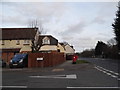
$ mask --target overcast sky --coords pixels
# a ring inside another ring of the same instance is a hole
[[[100,40],[104,42],[106,42],[110,39],[114,37],[114,35],[111,24],[114,22],[115,14],[117,10],[117,2],[30,2],[10,2],[4,2],[0,3],[1,6],[0,9],[2,13],[0,13],[0,19],[2,19],[2,24],[0,24],[0,27],[28,27],[30,22],[37,19],[38,23],[42,23],[44,31],[48,34],[53,36],[59,40],[59,42],[61,42],[65,41],[74,46],[76,52],[79,52],[86,49],[94,48],[99,39]]]

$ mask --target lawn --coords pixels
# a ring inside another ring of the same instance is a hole
[[[77,59],[76,64],[88,63],[90,63],[84,60],[78,60]]]

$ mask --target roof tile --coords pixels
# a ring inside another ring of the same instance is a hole
[[[0,37],[0,40],[17,40],[30,39],[34,38],[36,33],[36,29],[39,29],[37,28],[0,28],[0,33],[2,30],[2,37]]]

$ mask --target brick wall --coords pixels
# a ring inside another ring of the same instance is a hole
[[[54,52],[56,53],[29,53],[28,56],[28,67],[48,67],[57,65],[62,63],[65,62],[65,58],[64,53]],[[37,61],[37,58],[43,58],[43,61]]]

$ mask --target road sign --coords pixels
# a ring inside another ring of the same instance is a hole
[[[38,61],[42,61],[44,59],[42,58],[37,58]]]

